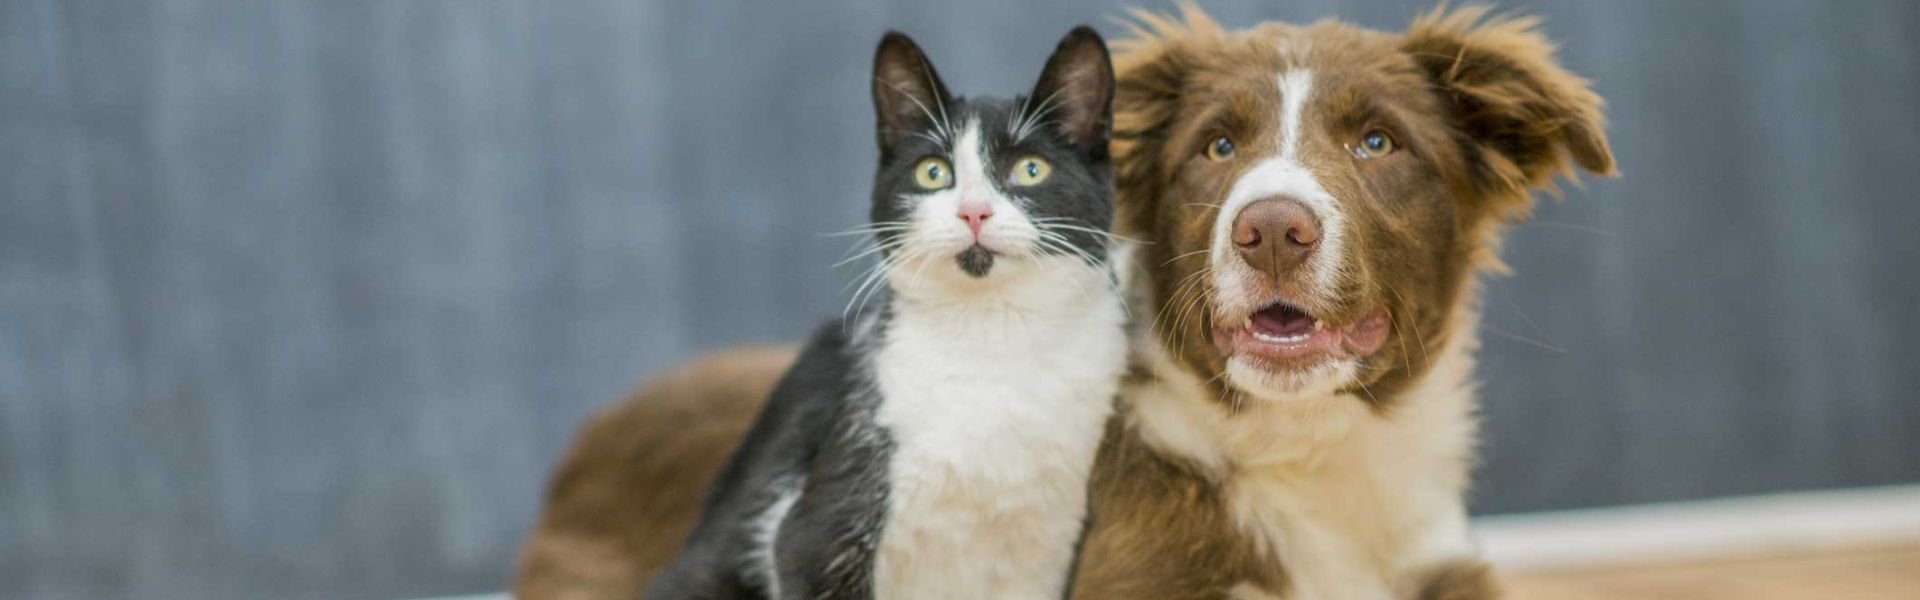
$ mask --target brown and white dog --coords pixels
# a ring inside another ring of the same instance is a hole
[[[1150,242],[1133,250],[1134,364],[1094,472],[1092,521],[1074,587],[1076,598],[1198,599],[1203,598],[1485,598],[1497,595],[1467,528],[1463,501],[1476,440],[1473,370],[1479,271],[1498,270],[1498,234],[1531,207],[1531,194],[1577,166],[1598,174],[1612,173],[1599,97],[1559,65],[1532,18],[1489,18],[1484,7],[1435,12],[1395,34],[1333,22],[1227,31],[1190,5],[1177,17],[1138,13],[1134,39],[1117,44],[1114,142],[1124,234]],[[520,598],[629,598],[672,553],[697,515],[698,497],[788,359],[786,354],[722,354],[668,377],[599,418],[577,441],[550,490],[549,505],[524,552],[516,592]]]

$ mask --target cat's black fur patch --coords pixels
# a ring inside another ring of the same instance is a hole
[[[957,256],[956,260],[962,271],[975,278],[983,277],[989,273],[993,265],[994,259],[994,253],[977,244],[970,247]]]
[[[702,520],[690,536],[681,556],[654,580],[644,596],[649,599],[763,599],[773,595],[765,573],[769,557],[777,572],[779,598],[872,598],[873,559],[888,506],[887,466],[894,445],[886,429],[875,423],[874,411],[881,402],[866,361],[891,325],[892,308],[883,297],[878,310],[849,323],[834,320],[818,330],[711,487]],[[1020,188],[1021,208],[1041,228],[1056,223],[1103,233],[1112,225],[1111,164],[1106,150],[1113,79],[1103,43],[1092,30],[1081,27],[1064,39],[1033,94],[1067,94],[1072,105],[1020,137],[1009,124],[1036,108],[1022,97],[1011,100],[951,97],[918,48],[904,34],[888,33],[876,54],[874,91],[880,159],[874,185],[872,217],[876,224],[910,219],[912,209],[900,198],[914,189],[912,167],[922,158],[951,152],[944,134],[968,119],[977,119],[995,172],[1006,173],[1017,158],[1031,154],[1046,157],[1054,169],[1045,182]],[[1092,232],[1057,229],[1074,250],[1095,261],[1106,261],[1106,240]],[[783,520],[778,520],[776,554],[770,557],[758,550],[767,531],[769,509],[788,494],[797,494]],[[997,258],[976,245],[956,257],[962,270],[975,277],[987,276]],[[1086,86],[1099,88],[1095,97],[1072,98]],[[878,242],[887,245],[896,232],[880,230]],[[1059,72],[1064,61],[1077,71]]]

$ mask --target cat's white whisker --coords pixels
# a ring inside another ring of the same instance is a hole
[[[1032,132],[1035,123],[1049,114],[1056,106],[1051,102],[1067,89],[1063,87],[1049,94],[1047,98],[1043,99],[1032,115],[1024,115],[1014,136],[1016,141],[1023,140]]]
[[[914,104],[933,125],[938,136],[927,138],[938,144],[945,145],[947,140],[952,139],[945,120],[946,112],[942,101],[936,98],[936,104],[941,104],[940,111],[940,118],[936,118],[933,111],[911,93],[892,82],[876,78],[876,80],[887,85]],[[926,134],[917,131],[914,135],[926,136]]]

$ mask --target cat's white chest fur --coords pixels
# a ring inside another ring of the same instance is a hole
[[[1019,293],[974,301],[916,303],[905,300],[871,360],[882,401],[875,422],[888,430],[895,447],[889,465],[890,494],[875,565],[875,596],[884,600],[957,598],[1060,599],[1087,513],[1087,481],[1126,361],[1125,314],[1118,298],[1097,281],[1088,286],[1071,279],[1027,284]]]

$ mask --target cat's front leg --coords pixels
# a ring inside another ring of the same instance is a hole
[[[878,512],[814,494],[808,494],[801,497],[782,526],[774,547],[773,576],[767,586],[771,600],[869,600],[873,598],[874,545],[878,535]]]
[[[773,576],[767,587],[771,600],[870,600],[874,598],[874,569],[882,522],[888,510],[886,474],[887,454],[883,446],[873,442],[885,437],[867,428],[871,424],[846,418],[815,456],[799,492],[779,525],[770,547]]]

